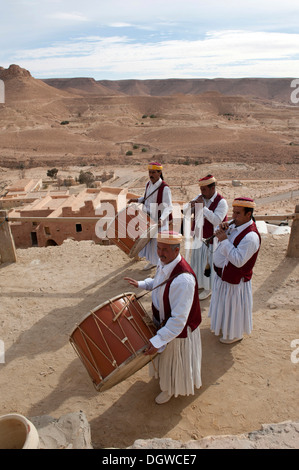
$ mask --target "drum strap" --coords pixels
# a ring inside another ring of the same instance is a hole
[[[147,196],[145,197],[144,195],[143,202],[142,200],[141,204],[144,204],[145,201],[157,191],[158,191],[160,187],[163,182],[154,190],[154,191]]]
[[[141,294],[135,298],[138,300],[144,296],[150,293],[154,290],[162,286],[168,282],[171,281],[180,274],[182,274],[183,273],[178,273],[172,276],[173,277],[168,278],[158,285],[154,287],[151,291],[147,291],[142,294]]]

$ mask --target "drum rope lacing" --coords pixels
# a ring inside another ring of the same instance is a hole
[[[117,368],[118,364],[117,363],[102,331],[101,326],[103,326],[110,331],[111,334],[121,342],[122,342],[127,349],[131,354],[137,355],[135,350],[133,346],[127,336],[120,322],[118,320],[117,322],[124,336],[125,337],[121,338],[93,312],[91,312],[95,321],[95,323],[100,334],[102,339],[104,342],[111,357],[108,357],[101,349],[83,329],[78,324],[78,328],[84,341],[86,347],[90,354],[91,358],[94,358],[87,342],[87,338],[93,346],[106,358],[113,367]],[[113,308],[113,304],[114,303],[110,302],[110,306],[112,310],[116,317],[113,321],[118,319],[118,318],[125,308],[128,308],[130,315],[128,318],[125,314],[124,317],[129,321],[131,325],[143,339],[143,340],[147,340],[146,336],[140,328],[130,311],[130,307],[133,307],[135,311],[140,317],[143,321],[143,318],[135,307],[131,302],[137,297],[133,293],[128,299],[128,300],[118,313]],[[80,351],[85,360],[86,360],[99,376],[102,381],[102,377],[95,361],[91,362],[81,349],[77,347]],[[148,329],[150,329],[148,324],[145,321],[144,323]],[[142,308],[142,309],[146,315],[146,311]],[[135,322],[130,322],[132,318]],[[129,345],[125,344],[128,340]]]

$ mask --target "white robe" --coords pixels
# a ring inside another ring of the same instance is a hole
[[[171,316],[167,321],[165,325],[158,330],[156,335],[150,341],[158,350],[158,354],[150,365],[150,376],[160,379],[160,387],[162,391],[167,391],[169,395],[175,395],[173,396],[194,394],[194,390],[201,387],[201,358],[202,354],[200,329],[198,326],[193,332],[188,327],[187,338],[176,338],[182,331],[186,323],[193,301],[195,282],[193,275],[189,273],[184,273],[177,276],[171,283],[169,291],[169,297],[171,308]],[[177,258],[170,263],[165,265],[159,260],[157,267],[157,271],[154,279],[150,278],[138,282],[138,287],[148,290],[152,290],[156,286],[168,278],[176,265],[181,259],[180,253]],[[159,311],[161,322],[164,318],[163,292],[164,294],[165,284],[152,292],[152,300],[154,305]]]
[[[157,199],[158,191],[159,190],[155,191],[160,185],[162,182],[161,177],[154,185],[150,180],[145,192],[145,197],[149,196],[155,190],[154,194],[146,199],[143,206],[143,210],[149,214],[154,221],[158,222],[157,215]],[[158,207],[161,211],[161,220],[162,224],[160,230],[168,230],[169,225],[168,222],[168,217],[172,210],[172,200],[170,188],[166,186],[164,187],[162,201],[163,207]],[[152,265],[157,265],[159,259],[157,253],[157,238],[154,236],[140,252],[139,255],[140,258],[145,257]],[[138,199],[139,204],[144,201],[144,196]]]
[[[252,307],[253,305],[251,280],[246,282],[242,281],[238,284],[234,284],[224,281],[215,273],[209,312],[208,316],[211,318],[211,330],[218,336],[222,330],[223,339],[228,339],[241,338],[244,334],[250,334],[252,330]],[[217,267],[222,268],[230,262],[238,267],[243,266],[253,255],[259,249],[260,243],[258,235],[254,232],[248,233],[241,241],[237,247],[234,247],[233,242],[239,233],[240,233],[250,225],[252,221],[237,227],[231,226],[228,232],[228,239],[218,243],[217,249],[214,253],[214,262]]]
[[[195,222],[195,236],[193,240],[190,264],[197,277],[198,287],[206,290],[210,290],[215,276],[215,272],[213,268],[213,253],[216,245],[214,239],[213,244],[210,244],[208,248],[202,241],[202,230],[203,218],[207,219],[213,226],[215,228],[221,223],[227,214],[228,210],[228,204],[224,198],[220,200],[214,212],[209,209],[210,206],[214,200],[218,193],[216,191],[210,200],[204,199],[204,205],[202,214],[199,212]],[[204,273],[207,264],[209,264],[211,271],[210,277],[205,276]]]

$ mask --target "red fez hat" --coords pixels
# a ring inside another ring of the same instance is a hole
[[[253,199],[252,198],[244,197],[237,197],[239,198],[235,198],[232,204],[232,206],[238,206],[243,207],[254,208],[256,205]]]
[[[214,176],[213,175],[209,175],[200,179],[199,180],[199,186],[205,186],[209,185],[213,183],[216,183],[216,180]]]
[[[180,233],[172,231],[162,231],[157,234],[157,242],[159,242],[167,244],[179,244],[182,242],[183,238],[183,237]]]

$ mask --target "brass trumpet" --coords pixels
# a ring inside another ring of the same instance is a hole
[[[203,243],[208,247],[209,246],[209,242],[216,236],[215,232],[213,235],[205,239],[202,239]],[[234,219],[231,219],[231,220],[227,222],[229,226],[235,222]]]

